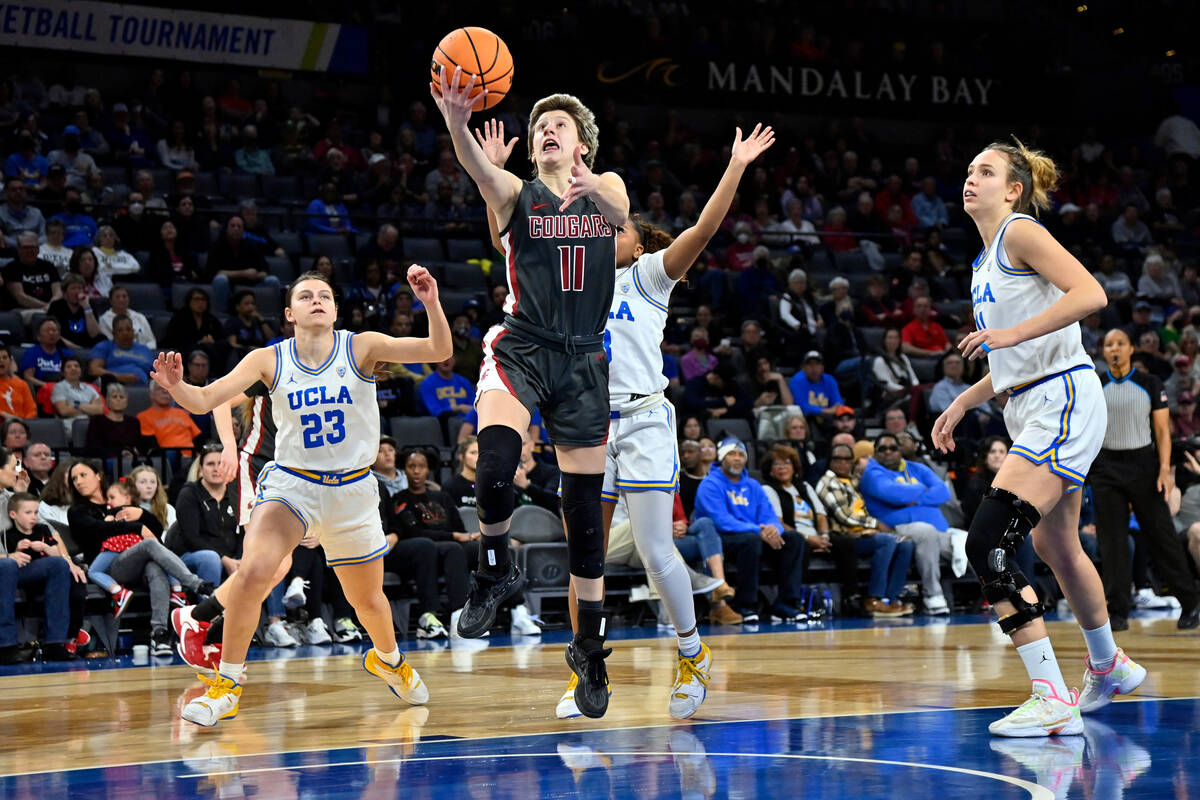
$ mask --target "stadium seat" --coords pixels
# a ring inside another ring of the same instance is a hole
[[[870,267],[868,261],[862,251],[857,249],[851,251],[839,252],[836,257],[837,266],[841,272],[870,272]]]
[[[231,173],[224,176],[222,190],[222,194],[231,199],[239,201],[261,197],[257,175],[241,173]]]
[[[478,239],[451,239],[446,242],[446,249],[448,258],[453,261],[467,261],[471,259],[484,258],[488,254],[483,242]]]
[[[126,412],[127,416],[134,417],[151,406],[148,386],[132,385],[126,385],[126,390],[128,398],[128,406]]]
[[[474,533],[479,532],[480,527],[477,508],[473,506],[459,506],[458,510],[464,524],[465,532],[470,533]]]
[[[390,417],[389,424],[391,434],[401,448],[412,445],[428,445],[440,448],[444,446],[443,436],[440,423],[436,418],[425,416],[419,417]]]
[[[283,285],[289,285],[296,277],[295,269],[291,261],[288,257],[268,256],[266,258],[269,273],[277,277]]]
[[[723,437],[730,436],[736,437],[746,446],[749,456],[753,459],[754,451],[754,436],[749,423],[745,419],[727,418],[709,419],[706,423],[706,431],[718,444]]]
[[[307,234],[308,244],[307,252],[313,256],[326,255],[335,260],[340,259],[352,258],[353,254],[349,240],[345,234]]]
[[[462,311],[464,304],[469,300],[478,298],[481,292],[469,291],[462,291],[450,289],[442,289],[439,294],[442,306],[445,311],[448,315],[454,315]]]
[[[76,418],[73,422],[71,430],[70,445],[72,449],[78,451],[85,447],[88,428],[90,421],[90,417],[85,416]]]
[[[281,176],[267,175],[262,177],[262,195],[273,203],[294,204],[299,201],[299,186],[295,176]]]
[[[25,328],[24,324],[19,314],[14,311],[5,311],[0,313],[0,340],[7,344],[14,344],[26,341]]]
[[[211,286],[185,282],[171,284],[171,307],[176,309],[183,308],[185,297],[193,288],[200,288],[208,292],[211,300]]]
[[[487,292],[487,282],[482,270],[478,265],[462,263],[446,263],[443,269],[443,282],[447,289],[466,290]]]
[[[932,383],[936,381],[936,369],[940,359],[929,357],[915,357],[910,359],[914,372],[921,383]]]
[[[295,257],[304,253],[304,244],[300,233],[292,231],[279,231],[272,234],[278,245],[291,257]]]
[[[144,314],[148,312],[166,310],[167,306],[165,297],[162,288],[156,284],[144,283],[123,284],[128,291],[130,299],[130,308]]]
[[[520,534],[525,533],[530,540],[539,542],[556,541],[565,538],[563,531],[563,524],[561,518],[556,514],[540,506],[534,505],[525,505],[514,509],[510,527],[514,538],[524,541]]]
[[[441,240],[432,238],[411,237],[403,239],[403,252],[406,257],[418,262],[422,262],[427,260],[440,261],[445,261],[443,245]]]
[[[168,329],[172,315],[170,311],[161,311],[157,312],[151,312],[146,315],[149,320],[157,342],[160,346],[165,342]]]
[[[129,186],[129,173],[127,167],[111,165],[101,167],[100,171],[103,177],[105,186],[112,187],[120,185]]]
[[[25,420],[29,428],[29,441],[46,444],[53,450],[57,451],[67,449],[69,445],[62,419],[54,418],[37,418]]]
[[[282,315],[283,301],[281,290],[268,286],[258,286],[253,289],[258,313],[268,322],[277,319]],[[273,321],[271,326],[275,327]]]
[[[216,174],[211,172],[198,171],[194,173],[195,179],[195,191],[199,195],[210,198],[217,197],[220,193]],[[174,189],[174,182],[172,181],[168,188]]]

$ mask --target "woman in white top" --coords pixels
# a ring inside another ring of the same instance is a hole
[[[128,252],[120,249],[120,242],[113,226],[104,225],[99,227],[94,240],[93,252],[101,269],[113,275],[133,275],[141,272],[141,267],[138,261]]]
[[[953,431],[968,410],[1002,392],[1009,395],[1004,416],[1013,444],[972,520],[967,543],[967,555],[999,617],[1000,629],[1011,636],[1033,684],[1031,699],[988,728],[993,735],[1023,737],[1083,734],[1080,714],[1106,705],[1114,694],[1133,692],[1145,678],[1145,670],[1127,658],[1114,642],[1101,579],[1079,543],[1080,487],[1101,447],[1107,427],[1106,400],[1091,359],[1083,349],[1077,322],[1108,304],[1104,289],[1048,231],[1026,212],[1047,209],[1058,175],[1052,160],[1019,144],[996,143],[983,150],[968,166],[962,205],[976,223],[985,247],[973,264],[972,293],[974,331],[959,346],[966,359],[988,358],[991,373],[963,392],[937,420],[932,431],[933,444],[944,452],[955,450]],[[1053,571],[1082,630],[1088,649],[1082,695],[1067,688],[1041,617],[1046,610],[1016,562],[1018,548],[1031,531],[1036,551]]]
[[[895,328],[887,328],[884,334],[881,354],[874,359],[872,370],[873,378],[883,389],[883,402],[889,405],[893,402],[910,394],[912,387],[920,383],[907,356],[901,352],[901,332]]]
[[[169,135],[157,142],[157,152],[160,163],[165,167],[174,170],[193,170],[198,168],[193,149],[187,139],[185,124],[181,121],[177,120],[172,123]]]
[[[69,266],[69,272],[80,275],[84,279],[88,299],[101,299],[107,297],[111,291],[112,285],[111,271],[101,265],[93,249],[86,246],[75,247]]]
[[[40,245],[38,257],[52,264],[58,273],[60,280],[67,274],[73,250],[63,245],[65,234],[65,224],[60,220],[52,219],[47,221],[45,227],[46,241]]]
[[[1146,296],[1153,301],[1164,302],[1169,302],[1175,298],[1181,297],[1183,293],[1175,274],[1167,270],[1162,256],[1157,253],[1150,253],[1144,260],[1142,273],[1137,284],[1137,292],[1139,296]]]

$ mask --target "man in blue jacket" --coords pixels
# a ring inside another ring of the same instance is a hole
[[[799,603],[802,593],[804,538],[794,530],[786,530],[776,515],[760,484],[749,476],[746,470],[747,450],[741,441],[733,437],[722,440],[718,447],[717,460],[697,489],[694,517],[711,519],[722,538],[722,544],[727,560],[735,562],[737,570],[737,590],[731,604],[747,623],[757,623],[759,568],[764,553],[774,561],[779,577],[778,600],[769,607],[770,615],[787,622],[800,619]]]
[[[870,459],[860,482],[860,490],[865,500],[868,513],[892,526],[898,535],[913,539],[915,546],[915,561],[922,581],[924,605],[927,613],[934,615],[949,615],[949,608],[941,588],[940,565],[942,555],[950,558],[955,577],[963,575],[967,565],[965,549],[966,532],[949,526],[939,507],[950,499],[950,492],[944,482],[929,467],[902,459],[898,438],[889,432],[876,437],[874,458]]]

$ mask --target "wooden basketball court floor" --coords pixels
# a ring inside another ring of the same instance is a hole
[[[674,663],[674,640],[645,627],[617,633],[609,668],[614,694],[604,719],[556,720],[553,709],[567,679],[562,633],[515,641],[497,636],[482,649],[410,642],[409,657],[431,689],[428,707],[406,707],[361,668],[361,645],[258,651],[250,664],[239,716],[209,730],[178,720],[179,709],[201,688],[192,671],[176,658],[136,667],[125,657],[52,667],[0,668],[0,798],[330,798],[439,800],[443,798],[855,798],[1196,798],[1200,797],[1200,635],[1177,631],[1169,618],[1136,618],[1118,641],[1151,672],[1139,692],[1087,717],[1085,736],[1004,741],[989,736],[985,726],[1028,695],[1028,681],[1005,636],[980,616],[940,623],[922,619],[883,622],[839,620],[811,630],[796,625],[706,631],[716,662],[707,700],[695,720],[673,721],[665,712]],[[1051,623],[1058,655],[1071,684],[1079,683],[1084,644],[1074,623]]]

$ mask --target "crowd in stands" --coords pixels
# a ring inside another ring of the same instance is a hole
[[[110,596],[114,615],[124,615],[136,588],[150,594],[145,635],[158,655],[171,653],[168,608],[206,594],[239,567],[238,511],[221,480],[211,420],[187,414],[148,378],[157,348],[186,354],[186,381],[201,384],[223,374],[247,352],[291,336],[281,312],[282,288],[304,270],[324,272],[338,287],[342,327],[421,336],[427,321],[402,276],[417,261],[440,278],[455,354],[439,364],[381,364],[376,376],[385,435],[375,467],[391,551],[386,564],[414,594],[418,636],[441,636],[465,596],[477,534],[459,509],[473,506],[475,395],[483,333],[501,318],[506,288],[487,241],[482,202],[422,99],[352,106],[335,98],[292,104],[278,81],[201,86],[190,71],[154,71],[143,90],[119,94],[66,81],[46,87],[36,74],[6,79],[0,103],[0,154],[5,180],[0,216],[0,385],[1,445],[0,661],[25,660],[13,608],[18,587],[45,598],[20,607],[43,622],[44,657],[69,659],[89,637],[80,627],[89,584]],[[804,618],[806,588],[817,579],[840,587],[841,612],[889,616],[951,613],[953,579],[966,573],[962,534],[1006,447],[1002,397],[980,405],[963,421],[953,456],[929,452],[927,434],[935,416],[987,368],[960,358],[954,345],[973,327],[969,281],[977,236],[958,201],[965,165],[985,141],[964,141],[952,127],[926,143],[885,141],[869,122],[857,118],[793,132],[748,173],[717,235],[673,295],[662,360],[681,422],[676,541],[691,566],[722,581],[708,599],[714,623]],[[1135,139],[1105,141],[1094,131],[1020,131],[1027,144],[1049,149],[1066,174],[1043,222],[1099,279],[1112,302],[1081,324],[1085,347],[1101,364],[1103,332],[1123,326],[1137,347],[1134,365],[1165,380],[1180,454],[1176,526],[1200,558],[1200,420],[1195,399],[1200,388],[1200,128],[1175,114]],[[727,158],[726,134],[692,129],[671,114],[666,130],[651,130],[632,109],[598,105],[602,135],[597,167],[624,177],[634,210],[672,234],[693,225]],[[267,600],[265,642],[277,646],[362,638],[317,545],[305,542],[294,554],[292,572]],[[519,503],[558,512],[553,449],[535,418],[515,483]],[[1025,555],[1044,595],[1056,591],[1029,547]],[[522,141],[526,120],[502,110],[508,133]],[[1153,565],[1142,560],[1136,588],[1150,588]],[[512,624],[528,629],[528,610],[521,604]],[[333,606],[333,631],[322,618],[322,602]]]

